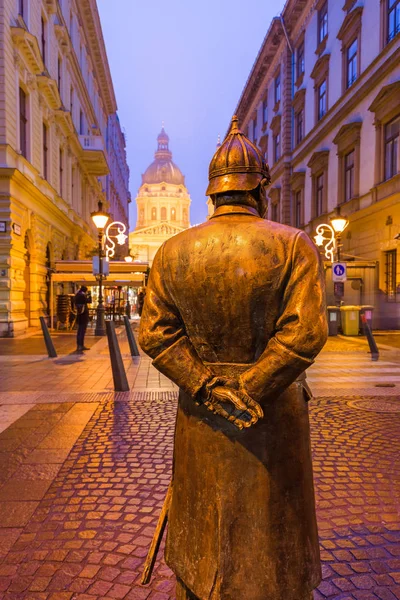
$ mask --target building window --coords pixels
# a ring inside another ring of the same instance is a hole
[[[74,101],[74,89],[72,85],[70,88],[70,111],[72,119],[73,119],[73,115]]]
[[[84,130],[84,116],[82,110],[80,110],[79,126],[80,134],[83,135],[84,135],[85,131]]]
[[[319,44],[324,41],[324,40],[328,34],[328,2],[325,2],[322,6],[318,12],[318,42]]]
[[[24,0],[18,0],[18,14],[23,18],[25,17],[24,10]]]
[[[62,149],[60,149],[59,154],[59,193],[62,198],[63,195],[63,153]]]
[[[400,29],[400,0],[388,0],[388,43],[399,33]]]
[[[324,174],[322,173],[316,177],[315,196],[315,216],[317,217],[323,214],[324,210]]]
[[[354,197],[354,190],[355,168],[355,151],[354,149],[344,156],[344,192],[345,190],[344,198],[345,203],[350,200]]]
[[[42,59],[45,66],[46,64],[46,23],[42,15],[41,20],[41,49]]]
[[[281,139],[280,132],[279,132],[273,137],[274,151],[274,162],[276,163],[281,157]]]
[[[167,211],[166,207],[162,207],[161,210],[161,219],[162,221],[166,221],[167,219]]]
[[[58,90],[61,95],[61,87],[62,69],[62,61],[60,57],[58,57],[57,76],[57,80]]]
[[[326,114],[327,110],[327,83],[325,79],[318,87],[318,120],[322,119],[322,117]]]
[[[400,115],[385,125],[385,180],[389,179],[398,173],[398,149],[399,145],[400,123]]]
[[[186,208],[184,208],[183,211],[183,221],[186,223],[188,219],[188,212]]]
[[[174,221],[176,220],[176,210],[177,209],[173,208],[171,210],[171,220]]]
[[[305,53],[304,42],[303,40],[299,46],[298,45],[297,52],[297,59],[296,74],[298,80],[304,73],[305,71]]]
[[[48,180],[48,130],[45,124],[43,122],[43,175],[44,179]]]
[[[297,112],[295,116],[296,134],[296,145],[300,144],[303,139],[304,135],[304,110],[300,108],[299,112]]]
[[[282,74],[278,73],[275,79],[274,94],[275,104],[277,104],[280,102],[281,98],[281,75]]]
[[[271,220],[278,222],[278,206],[280,206],[276,203],[273,203],[271,206]]]
[[[253,120],[253,141],[256,145],[257,140],[257,112]]]
[[[157,211],[155,207],[153,207],[151,213],[151,218],[152,220],[156,220],[157,218]]]
[[[397,275],[397,250],[386,251],[385,256],[386,259],[385,264],[385,291],[387,296],[387,300],[392,302],[396,301]]]
[[[20,150],[22,155],[27,159],[27,98],[25,92],[19,87],[19,113],[20,135]]]
[[[74,206],[75,206],[75,197],[74,199],[75,191],[75,187],[76,169],[73,167],[72,166],[71,173],[71,205]]]
[[[302,226],[302,192],[303,191],[299,190],[295,192],[295,227],[299,228],[300,227]]]
[[[350,45],[347,49],[347,74],[346,83],[348,88],[355,82],[358,76],[358,39],[356,38]]]
[[[263,124],[269,123],[268,122],[268,103],[266,97],[263,102]]]

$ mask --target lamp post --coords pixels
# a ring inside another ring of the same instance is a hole
[[[103,239],[104,229],[110,217],[103,209],[102,201],[98,201],[98,210],[91,213],[91,217],[98,231],[98,244],[99,266],[99,293],[97,310],[95,334],[97,336],[104,336],[106,332],[105,329],[105,309],[103,301],[103,290],[102,286],[103,282],[103,265],[102,261],[103,255]]]

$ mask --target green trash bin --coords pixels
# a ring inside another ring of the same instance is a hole
[[[341,312],[341,321],[343,334],[349,336],[355,336],[359,335],[359,316],[360,306],[349,306],[343,306],[340,308]]]

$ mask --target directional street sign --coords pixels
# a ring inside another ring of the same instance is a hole
[[[332,278],[333,282],[343,282],[347,280],[347,272],[346,263],[343,263],[337,262],[332,264]]]

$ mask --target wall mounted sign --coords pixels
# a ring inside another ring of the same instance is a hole
[[[19,224],[15,223],[13,223],[13,230],[16,235],[21,235],[21,226]]]

